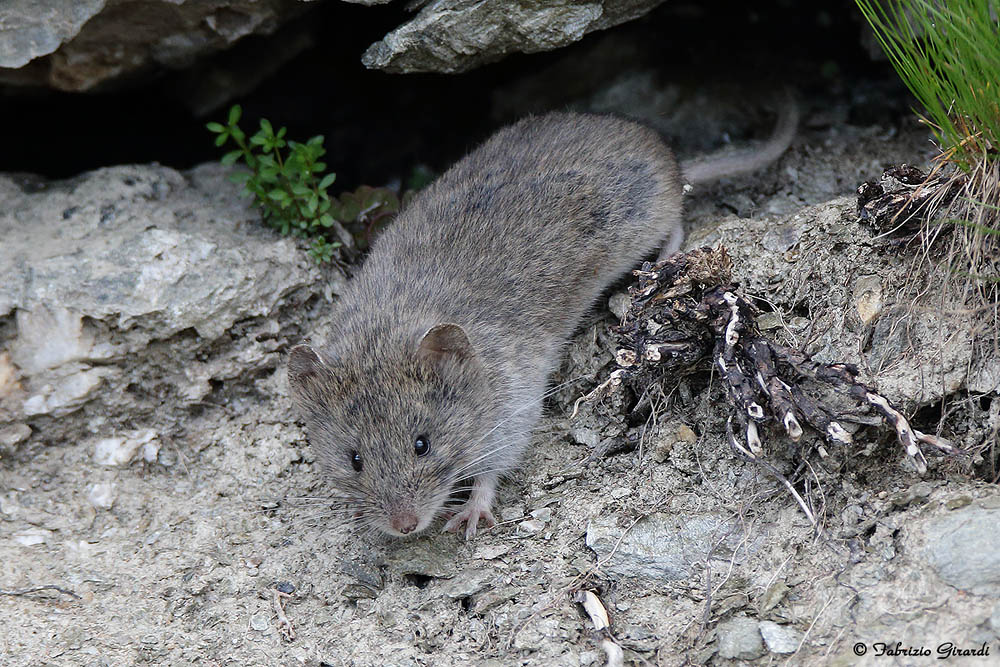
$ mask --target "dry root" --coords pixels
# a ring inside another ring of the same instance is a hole
[[[613,374],[610,380],[596,390],[595,396],[626,380],[642,387],[667,375],[684,374],[703,367],[710,358],[724,382],[732,411],[728,423],[730,445],[737,454],[763,465],[789,488],[812,520],[811,512],[784,477],[763,459],[762,425],[778,423],[792,441],[799,441],[807,424],[833,443],[847,446],[854,441],[844,422],[871,423],[835,405],[847,396],[855,406],[873,412],[891,428],[920,473],[927,471],[921,443],[947,453],[955,453],[955,448],[945,440],[913,429],[905,418],[887,399],[857,380],[858,369],[848,364],[824,364],[813,361],[806,354],[764,339],[755,324],[756,309],[739,294],[731,279],[731,261],[725,249],[704,248],[684,254],[679,254],[635,272],[639,283],[630,289],[631,306],[618,330],[623,344],[615,357],[621,369]]]
[[[936,169],[928,174],[910,165],[903,164],[890,167],[884,171],[881,177],[864,182],[857,189],[859,219],[870,226],[876,233],[896,237],[911,237],[920,232],[926,221],[938,210],[959,195],[967,181],[966,177],[946,174]]]

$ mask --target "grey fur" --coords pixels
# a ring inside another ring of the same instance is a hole
[[[479,518],[488,519],[497,477],[518,465],[540,412],[541,400],[564,343],[604,289],[667,239],[681,236],[681,181],[674,157],[653,129],[612,116],[554,113],[525,119],[498,132],[418,195],[376,242],[367,260],[342,297],[337,323],[318,352],[301,345],[291,353],[289,372],[293,393],[308,426],[310,438],[341,501],[357,512],[364,523],[395,535],[423,530],[443,512],[457,482],[474,477],[473,498],[448,527],[467,521],[466,535],[474,535]],[[430,438],[430,452],[418,457],[413,444],[418,435]],[[354,450],[362,456],[363,468],[356,473],[350,461]]]

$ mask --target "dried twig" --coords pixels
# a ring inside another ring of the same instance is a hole
[[[291,598],[292,594],[287,593],[280,591],[276,588],[272,588],[272,605],[278,620],[278,630],[287,641],[293,641],[296,637],[293,625],[287,617],[284,611],[283,600]]]
[[[591,590],[580,590],[573,596],[574,600],[582,606],[590,618],[600,639],[601,645],[607,656],[607,667],[621,667],[624,663],[624,657],[622,648],[615,640],[610,631],[610,619],[605,607],[596,593]]]
[[[76,599],[82,599],[79,595],[72,591],[55,585],[44,585],[40,586],[18,590],[6,590],[0,589],[0,595],[17,596],[26,595],[47,590],[54,590],[60,593],[71,596]]]

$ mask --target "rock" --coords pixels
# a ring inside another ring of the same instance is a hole
[[[604,567],[608,573],[625,578],[643,577],[650,579],[680,580],[690,577],[695,563],[704,561],[721,536],[728,535],[714,550],[712,558],[726,563],[735,557],[737,562],[742,559],[732,552],[740,542],[742,535],[728,520],[713,514],[689,515],[684,518],[664,513],[655,513],[639,521],[619,542],[623,529],[614,518],[603,517],[592,520],[587,527],[586,545],[593,550],[602,561],[610,556]],[[745,547],[753,551],[764,536],[760,533],[749,536]],[[611,555],[617,543],[617,550]]]
[[[541,522],[548,522],[552,517],[552,507],[542,507],[531,511],[530,514],[533,518]]]
[[[18,423],[0,428],[0,448],[11,449],[28,438],[32,431],[30,427],[25,424]]]
[[[474,554],[474,557],[486,560],[492,560],[504,555],[511,550],[511,546],[508,544],[497,544],[493,545],[478,545]]]
[[[443,588],[445,595],[454,599],[467,598],[483,590],[492,575],[488,570],[468,569],[461,572],[445,583]]]
[[[96,442],[94,458],[95,462],[101,465],[112,466],[124,466],[129,464],[142,448],[142,458],[147,462],[155,461],[159,447],[159,443],[156,439],[158,433],[152,429],[143,429],[132,433],[125,437],[113,437],[100,439]]]
[[[106,0],[8,0],[3,7],[3,28],[0,32],[0,68],[20,68],[38,56],[50,55],[64,43],[76,35],[84,24],[100,12],[104,7]]]
[[[458,570],[454,556],[454,539],[449,535],[445,535],[437,539],[429,539],[425,538],[403,543],[387,558],[389,569],[394,573],[401,576],[416,575],[427,577],[448,579],[456,576]]]
[[[751,660],[764,656],[765,650],[758,622],[744,616],[740,615],[723,622],[718,625],[717,629],[719,657],[728,659]]]
[[[922,527],[926,540],[922,555],[932,569],[947,583],[961,590],[992,597],[1000,597],[1000,533],[995,529],[1000,523],[1000,509],[989,509],[973,505],[931,519]]]
[[[110,509],[113,505],[116,495],[116,485],[113,483],[98,483],[91,486],[88,492],[88,501],[93,505],[101,509]]]
[[[768,650],[773,653],[784,654],[791,654],[798,650],[800,644],[803,638],[803,633],[789,626],[780,625],[771,621],[761,621],[759,624],[759,629]]]
[[[47,542],[52,535],[53,531],[41,528],[33,527],[22,530],[16,532],[11,535],[11,539],[15,542],[24,546],[31,546]]]
[[[545,527],[545,523],[535,519],[530,519],[520,522],[517,527],[518,532],[526,534],[535,534],[541,532]]]
[[[320,290],[318,269],[295,242],[266,230],[219,165],[207,165],[185,174],[160,166],[126,166],[103,169],[69,180],[25,191],[14,178],[0,175],[0,271],[0,346],[8,351],[0,359],[0,428],[33,417],[59,417],[85,407],[112,424],[131,422],[140,414],[154,412],[165,421],[171,412],[199,402],[219,383],[278,363],[283,341],[280,333],[298,304]],[[58,439],[58,423],[47,438]],[[336,291],[339,278],[333,275],[332,289]]]
[[[361,59],[366,67],[398,73],[421,72],[458,73],[495,61],[513,52],[531,53],[555,49],[577,41],[587,33],[608,28],[643,15],[660,4],[663,0],[559,0],[545,3],[525,3],[508,0],[489,2],[474,2],[470,0],[435,0],[422,8],[415,17],[370,46]]]
[[[127,11],[121,10],[121,3],[104,0],[7,0],[0,11],[0,67],[12,70],[0,76],[0,81],[16,84],[46,85],[65,91],[84,91],[106,81],[152,66],[179,68],[188,66],[195,58],[223,49],[243,37],[253,34],[269,34],[285,21],[303,11],[303,3],[286,0],[226,0],[206,3],[194,0],[152,0],[140,3],[129,3]],[[23,71],[16,69],[43,59],[39,66]]]

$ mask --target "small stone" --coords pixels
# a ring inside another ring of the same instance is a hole
[[[543,530],[545,526],[544,522],[534,519],[529,519],[518,524],[518,531],[528,534],[534,534]]]
[[[91,504],[101,509],[110,509],[115,501],[116,495],[115,491],[117,486],[113,483],[98,483],[91,485],[88,494],[88,499]]]
[[[510,545],[485,545],[478,547],[474,553],[474,557],[486,560],[490,560],[495,559],[509,552],[511,548]]]
[[[31,434],[31,429],[28,425],[19,423],[10,425],[0,429],[0,447],[11,448],[27,439]]]
[[[13,541],[24,546],[30,546],[45,543],[52,534],[52,531],[40,528],[29,528],[14,533],[11,537]]]
[[[584,427],[576,427],[571,430],[571,436],[575,442],[586,445],[591,448],[595,448],[602,442],[602,437],[599,431]]]
[[[621,499],[626,497],[632,494],[632,489],[624,487],[617,487],[610,492],[610,496],[615,499]]]
[[[758,622],[745,616],[740,615],[720,623],[717,629],[719,651],[719,657],[727,659],[752,660],[765,655],[765,650]]]
[[[156,439],[157,433],[152,429],[143,429],[125,436],[119,436],[101,439],[96,442],[94,456],[95,462],[101,465],[112,466],[126,466],[133,460],[139,450],[143,448],[145,458],[148,452],[152,452],[152,460],[155,460],[160,445]]]
[[[790,588],[783,580],[779,580],[770,585],[762,597],[760,604],[760,611],[761,615],[765,615],[775,608],[785,597]]]
[[[550,520],[552,516],[552,509],[549,507],[544,507],[533,510],[530,514],[532,517],[544,523]]]
[[[881,277],[873,275],[859,278],[855,284],[853,291],[853,298],[856,311],[862,324],[869,324],[883,311],[883,294]]]
[[[501,511],[501,520],[507,522],[514,521],[520,519],[524,516],[524,509],[520,506],[512,506],[508,507],[504,507]]]
[[[617,317],[620,319],[624,318],[631,304],[631,301],[627,294],[620,292],[616,292],[609,297],[608,306],[609,310]]]
[[[445,583],[443,587],[444,593],[449,597],[455,599],[467,598],[479,592],[485,588],[492,575],[488,570],[468,569],[463,571]]]
[[[250,622],[251,628],[259,632],[267,632],[270,628],[270,614],[267,612],[260,612],[251,617]]]
[[[293,583],[287,582],[277,582],[274,587],[277,591],[281,593],[291,595],[296,589]]]
[[[971,504],[973,500],[970,496],[964,495],[959,497],[951,498],[945,502],[945,507],[949,510],[958,510]]]
[[[795,652],[798,648],[803,638],[803,633],[789,626],[780,625],[771,621],[761,621],[759,625],[760,632],[769,651],[773,653],[782,654],[790,654]]]

